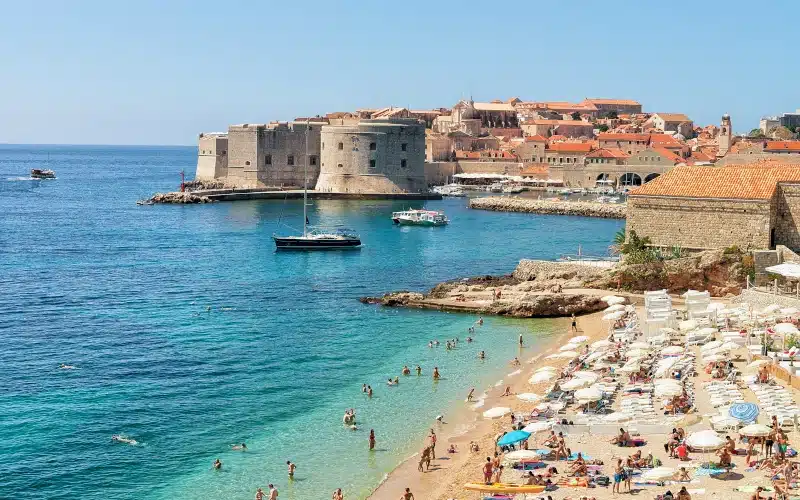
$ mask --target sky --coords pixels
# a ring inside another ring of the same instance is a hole
[[[757,127],[760,116],[791,112],[799,107],[798,74],[793,42],[800,2],[786,0],[759,4],[737,1],[658,2],[654,1],[423,1],[289,1],[227,0],[47,1],[15,2],[0,0],[0,143],[195,145],[198,132],[223,131],[232,123],[259,123],[361,108],[405,106],[415,109],[450,107],[461,98],[581,101],[584,97],[633,98],[642,103],[646,112],[685,112],[699,125],[718,124],[722,113],[730,113],[736,133]]]

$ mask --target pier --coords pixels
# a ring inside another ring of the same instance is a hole
[[[213,201],[265,200],[274,199],[278,200],[289,199],[303,199],[303,189],[293,190],[228,189],[195,191],[194,194],[207,197]],[[442,196],[436,193],[357,193],[325,192],[308,190],[308,199],[333,200],[441,200]]]

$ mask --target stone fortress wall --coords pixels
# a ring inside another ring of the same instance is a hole
[[[342,126],[326,125],[321,128],[321,167],[316,187],[316,191],[350,193],[419,193],[427,191],[424,163],[425,153],[425,127],[419,120],[406,118],[391,118],[387,119],[363,119],[358,124]]]
[[[207,133],[200,134],[198,142],[198,163],[195,178],[203,180],[221,179],[227,177],[228,154],[228,138],[226,133]]]

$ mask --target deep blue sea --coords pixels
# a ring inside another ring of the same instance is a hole
[[[462,337],[476,318],[468,315],[382,308],[360,304],[357,297],[400,289],[424,290],[442,280],[472,275],[511,272],[520,258],[553,258],[581,247],[585,253],[603,254],[623,221],[471,211],[463,198],[426,203],[428,207],[445,211],[453,223],[443,228],[393,227],[388,215],[405,204],[387,201],[318,201],[309,206],[309,219],[316,224],[344,224],[359,231],[365,246],[357,251],[276,254],[271,238],[278,219],[301,226],[302,202],[260,201],[188,206],[136,206],[135,200],[179,186],[179,171],[195,172],[196,147],[0,146],[0,468],[0,498],[56,498],[251,499],[257,487],[275,482],[282,500],[320,500],[341,486],[349,499],[364,498],[402,459],[414,452],[433,418],[460,403],[469,386],[488,387],[515,353],[517,335],[522,332],[534,346],[538,338],[557,333],[552,321],[487,318],[473,346],[449,351],[427,348],[428,340]],[[404,377],[397,388],[388,388],[383,381],[420,363],[424,376]],[[351,431],[341,425],[343,410],[351,406],[357,409],[361,430]],[[55,169],[57,180],[33,181],[26,178],[32,167]],[[298,465],[296,481],[288,483],[285,463],[289,458]],[[375,428],[379,450],[367,452],[368,428]],[[114,433],[138,440],[135,446],[110,441]],[[483,348],[495,362],[477,363],[474,352]],[[437,365],[446,379],[434,384],[429,374]],[[376,390],[370,401],[359,390],[365,382]],[[245,441],[249,451],[231,451],[231,444]],[[225,465],[217,472],[210,466],[216,457]],[[62,362],[77,369],[58,369]]]

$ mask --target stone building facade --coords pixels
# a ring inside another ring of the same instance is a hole
[[[226,133],[200,133],[198,140],[198,160],[195,178],[203,180],[222,179],[227,177],[228,155],[228,137]]]
[[[427,191],[424,166],[425,152],[425,127],[419,120],[406,118],[363,120],[352,126],[323,126],[321,132],[321,168],[316,185],[317,191],[352,193],[418,193]]]
[[[797,224],[800,219],[800,166],[773,161],[721,167],[680,166],[629,194],[626,231],[635,230],[638,235],[650,237],[654,246],[667,247],[678,246],[692,251],[737,246],[743,249],[769,249],[782,244],[793,250],[800,249],[800,235]]]

